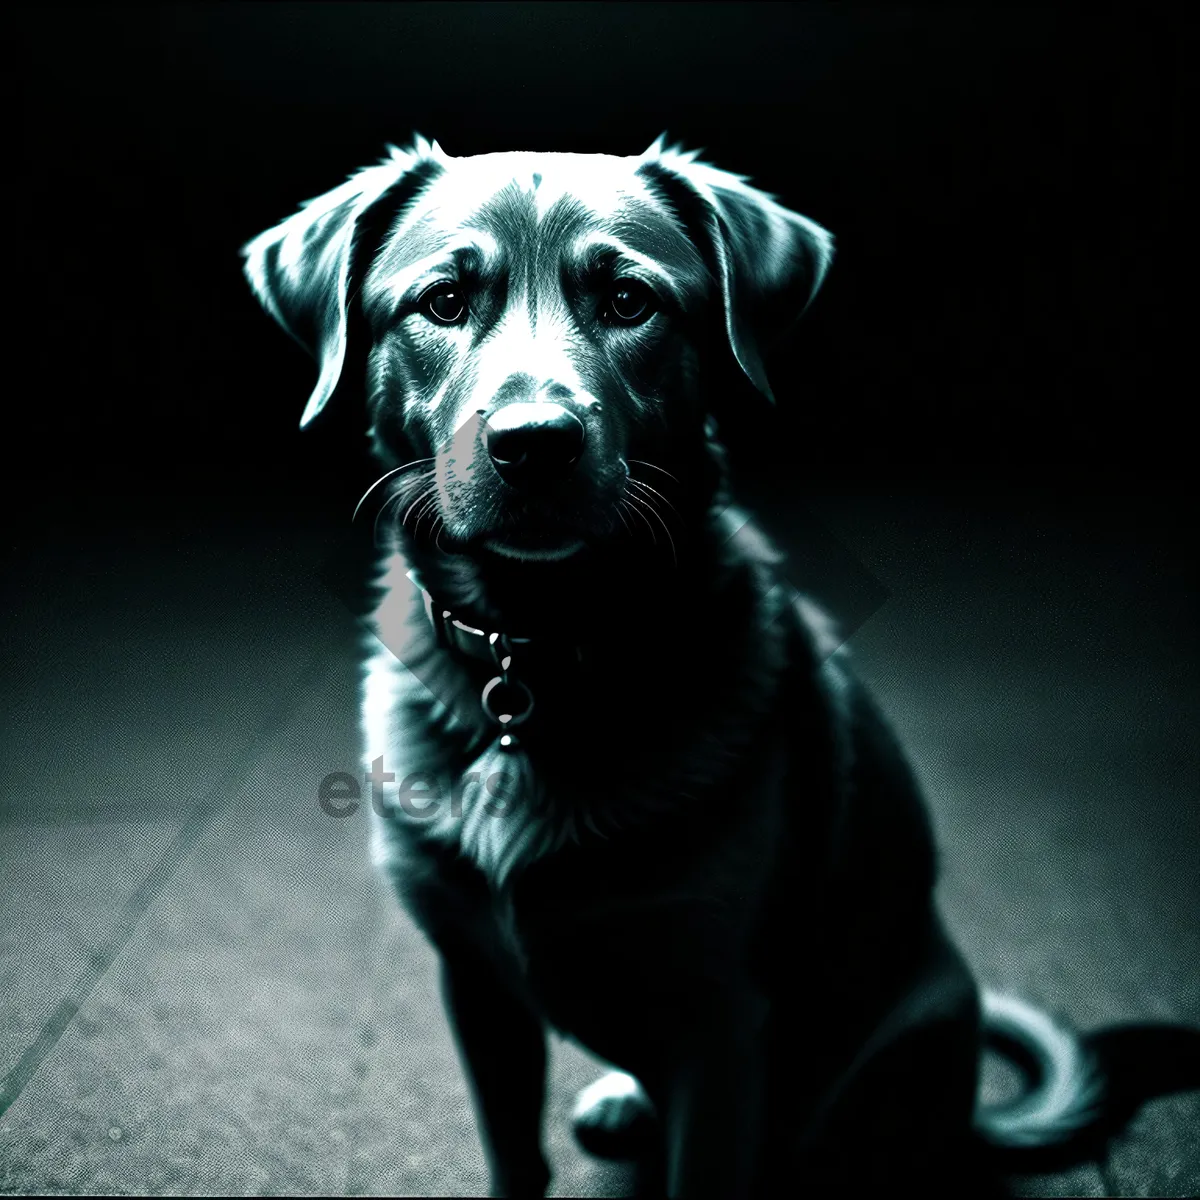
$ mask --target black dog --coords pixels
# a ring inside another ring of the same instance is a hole
[[[265,308],[320,361],[320,379],[303,418],[310,422],[343,384],[365,380],[370,442],[384,466],[377,523],[397,535],[376,619],[385,645],[368,662],[363,715],[367,759],[378,782],[398,782],[379,817],[376,845],[406,904],[442,953],[446,1002],[472,1085],[495,1191],[543,1192],[549,1177],[539,1143],[547,1022],[622,1069],[585,1092],[575,1122],[585,1146],[644,1158],[646,1186],[678,1195],[756,1195],[795,1181],[856,1186],[920,1171],[926,1188],[978,1143],[1053,1143],[1089,1122],[1100,1083],[1075,1039],[1020,1002],[983,996],[943,931],[932,902],[935,865],[928,819],[903,756],[816,611],[780,587],[776,555],[723,495],[724,467],[711,418],[751,386],[770,395],[763,358],[816,294],[833,256],[831,235],[735,177],[658,143],[639,158],[510,153],[454,160],[420,139],[257,238],[247,248],[247,275]],[[1039,1083],[1002,1110],[976,1107],[983,1028],[1021,1044],[1039,1063]]]

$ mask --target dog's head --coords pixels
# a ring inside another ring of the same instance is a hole
[[[641,157],[515,152],[454,159],[420,138],[253,240],[245,249],[247,276],[264,307],[318,361],[321,374],[300,422],[306,426],[343,390],[364,384],[370,437],[380,460],[395,471],[384,490],[404,535],[470,557],[553,561],[631,534],[671,541],[672,488],[696,496],[713,393],[738,377],[771,396],[762,358],[819,289],[833,254],[829,233],[736,177],[657,142]]]

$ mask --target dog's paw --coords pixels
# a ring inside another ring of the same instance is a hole
[[[579,1092],[572,1116],[573,1129],[581,1146],[591,1154],[604,1158],[629,1159],[638,1157],[652,1142],[656,1123],[656,1114],[652,1103],[636,1079],[627,1073],[613,1070]]]

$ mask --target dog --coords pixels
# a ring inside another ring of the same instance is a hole
[[[934,838],[912,770],[823,613],[781,583],[779,554],[729,498],[719,422],[732,406],[773,400],[766,365],[820,289],[834,258],[833,235],[749,183],[659,139],[641,156],[503,153],[457,158],[419,137],[247,243],[244,272],[264,309],[318,361],[319,377],[300,422],[308,427],[335,403],[362,411],[370,450],[383,473],[365,497],[384,542],[361,710],[378,860],[440,956],[444,1000],[473,1096],[494,1194],[543,1194],[551,1178],[540,1141],[547,1027],[573,1038],[616,1068],[582,1093],[573,1119],[580,1142],[597,1153],[637,1158],[642,1189],[678,1196],[760,1196],[796,1181],[843,1191],[911,1176],[929,1191],[982,1147],[1044,1146],[1067,1140],[1096,1117],[1104,1082],[1079,1039],[1025,1003],[979,990],[934,909]],[[1036,1066],[1034,1084],[1005,1105],[978,1102],[984,1039],[1010,1045]]]

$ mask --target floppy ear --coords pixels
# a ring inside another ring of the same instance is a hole
[[[763,356],[799,318],[822,285],[834,255],[834,236],[817,223],[778,204],[772,196],[750,186],[745,178],[697,161],[697,152],[684,153],[679,147],[666,148],[664,134],[643,154],[639,171],[695,237],[699,237],[722,293],[726,331],[733,354],[746,376],[767,398],[774,400],[763,364]]]
[[[338,386],[346,354],[348,297],[356,258],[373,256],[399,212],[431,178],[440,173],[446,157],[437,145],[417,136],[410,151],[388,146],[388,158],[355,174],[341,186],[304,204],[300,211],[243,246],[244,273],[261,304],[278,323],[318,361],[321,375],[301,417],[301,428],[307,426],[325,406]]]

